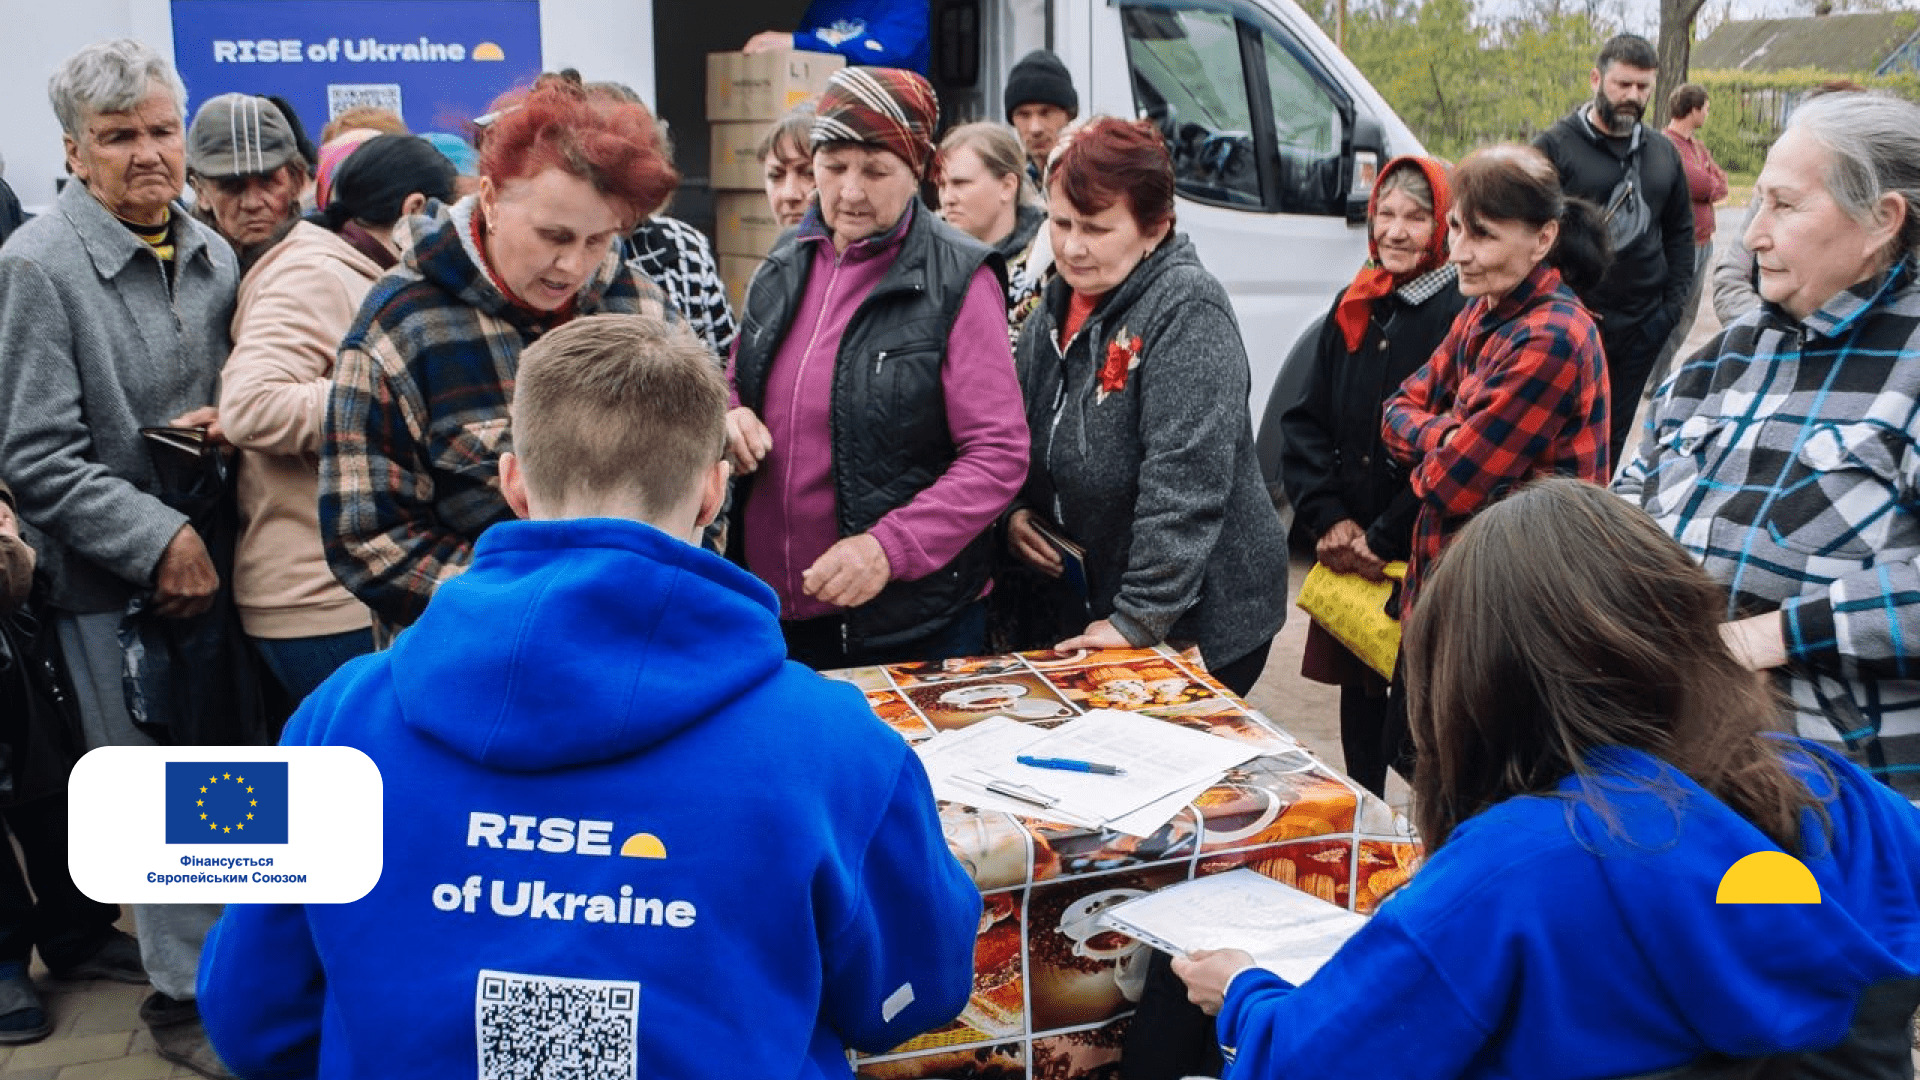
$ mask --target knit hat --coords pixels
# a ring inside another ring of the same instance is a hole
[[[1079,99],[1066,66],[1054,53],[1046,50],[1034,50],[1018,61],[1010,72],[1004,95],[1004,104],[1009,123],[1015,109],[1021,105],[1034,103],[1055,105],[1066,111],[1070,117],[1078,117]]]
[[[280,110],[264,97],[237,92],[216,96],[203,104],[194,117],[187,134],[187,165],[194,174],[213,179],[268,174],[301,157],[293,130]]]
[[[938,124],[938,98],[926,78],[910,70],[876,67],[847,67],[834,72],[818,101],[811,136],[811,147],[816,150],[826,144],[843,141],[864,143],[890,150],[907,163],[917,177],[924,177],[933,153],[932,135]]]

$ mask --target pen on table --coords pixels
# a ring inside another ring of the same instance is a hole
[[[1018,755],[1015,760],[1021,764],[1037,768],[1064,771],[1072,771],[1111,776],[1126,776],[1125,770],[1117,766],[1074,759],[1062,758],[1039,757],[1027,755]]]

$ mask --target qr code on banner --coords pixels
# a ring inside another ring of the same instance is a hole
[[[485,970],[479,972],[476,997],[479,1080],[607,1080],[637,1076],[637,1023],[640,986],[638,982],[574,979]]]
[[[336,118],[350,109],[365,107],[384,109],[398,115],[403,115],[401,89],[399,84],[329,84],[327,88],[329,120]]]

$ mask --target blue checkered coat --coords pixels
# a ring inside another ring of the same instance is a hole
[[[1615,484],[1728,585],[1728,619],[1782,610],[1790,664],[1779,674],[1802,736],[1846,744],[1856,761],[1912,798],[1920,794],[1920,516],[1920,286],[1912,259],[1839,295],[1801,322],[1769,304],[1735,322],[1670,378],[1659,394],[1640,450]]]

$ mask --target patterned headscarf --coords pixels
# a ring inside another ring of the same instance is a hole
[[[924,178],[934,152],[932,135],[938,125],[939,108],[936,93],[924,77],[909,70],[877,67],[850,67],[834,72],[818,101],[810,141],[814,149],[831,142],[852,141],[889,149],[907,163],[917,177]]]

